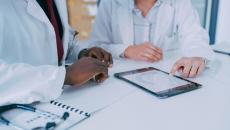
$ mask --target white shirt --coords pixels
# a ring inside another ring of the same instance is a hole
[[[144,43],[145,42],[152,42],[154,44],[151,37],[154,37],[155,34],[154,34],[156,27],[156,20],[159,7],[161,4],[162,3],[161,0],[158,0],[150,10],[145,18],[144,16],[143,16],[141,11],[135,6],[135,4],[134,0],[132,4],[134,8],[133,10],[134,28],[134,43],[135,45]]]

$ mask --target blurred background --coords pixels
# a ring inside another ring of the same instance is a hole
[[[230,1],[228,0],[191,0],[194,6],[197,10],[199,13],[202,26],[209,32],[210,38],[210,44],[212,44],[230,41],[230,16],[228,16],[228,12],[230,12],[230,7],[229,9]],[[67,0],[68,4],[69,14],[70,19],[69,21],[71,26],[76,29],[79,33],[79,39],[81,40],[85,40],[89,37],[91,30],[93,22],[97,13],[97,8],[99,4],[100,1],[96,0]]]

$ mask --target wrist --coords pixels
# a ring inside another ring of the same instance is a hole
[[[69,69],[67,68],[66,67],[66,71],[65,78],[64,85],[72,85],[69,73]]]
[[[205,58],[203,58],[204,63],[206,67],[210,65],[210,60],[209,60]]]
[[[124,52],[123,55],[124,58],[129,58],[129,51],[132,47],[132,45],[131,45],[127,47]]]

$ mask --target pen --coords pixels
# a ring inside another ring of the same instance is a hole
[[[230,53],[220,51],[216,50],[214,50],[214,52],[226,55],[230,56]]]

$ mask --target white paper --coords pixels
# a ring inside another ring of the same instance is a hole
[[[9,112],[3,115],[9,120],[14,124],[26,130],[28,130],[40,127],[45,127],[48,122],[53,122],[57,123],[61,121],[62,121],[61,118],[64,113],[64,112],[68,112],[70,115],[68,119],[59,125],[54,129],[58,130],[62,130],[68,128],[81,121],[87,118],[89,118],[83,114],[76,113],[56,106],[49,103],[42,103],[44,104],[35,105],[36,108],[41,111],[44,111],[44,113],[40,113],[27,111],[23,110],[16,110],[18,109]],[[1,130],[1,125],[0,128]]]
[[[57,99],[57,101],[68,104],[72,105],[72,106],[86,111],[90,113],[94,113],[94,112],[104,108],[112,104],[125,96],[129,95],[131,93],[136,89],[124,82],[111,76],[111,77],[101,84],[91,83],[88,84],[79,89],[70,88],[66,90],[65,91],[61,97]]]

